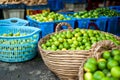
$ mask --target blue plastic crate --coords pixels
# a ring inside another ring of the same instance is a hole
[[[30,26],[36,27],[41,29],[42,33],[42,37],[46,36],[46,35],[54,32],[54,24],[55,26],[54,22],[39,22],[30,18],[28,15],[27,17],[26,17],[30,24]]]
[[[30,19],[30,16],[27,16],[27,18],[30,24],[30,26],[37,27],[41,29],[42,31],[42,37],[46,36],[46,35],[54,32],[55,31],[55,27],[58,23],[62,22],[66,22],[70,24],[73,29],[75,28],[75,20],[77,19],[66,20],[62,20],[50,22],[39,22],[35,20],[34,21],[31,17]],[[67,27],[65,26],[62,27],[63,29],[67,29]],[[65,17],[67,17],[66,15]]]
[[[112,18],[108,18],[108,21],[107,32],[114,34],[118,36],[120,36],[120,17],[110,17]]]
[[[14,25],[19,26],[25,26],[29,24],[27,20],[25,20],[18,18],[10,18],[8,19],[0,20],[0,26],[10,26]]]
[[[74,12],[59,12],[59,14],[61,14],[65,16],[66,17],[68,17],[72,19],[70,20],[66,20],[56,21],[57,24],[61,22],[66,22],[70,24],[73,29],[76,28],[76,20],[78,20],[72,17],[68,16],[68,14],[74,14]],[[67,27],[65,26],[63,26],[62,29],[67,29]]]
[[[120,6],[110,6],[109,8],[117,11],[118,12],[120,12]]]
[[[78,28],[89,29],[94,29],[97,30],[95,29],[102,31],[106,31],[107,19],[108,18],[102,17],[100,18],[87,18],[81,19],[77,19],[78,24]]]
[[[35,57],[36,55],[38,41],[41,30],[37,28],[26,26],[0,26],[0,61],[11,62],[21,62],[29,60]],[[14,36],[9,36],[12,35],[13,35],[14,33]]]
[[[72,12],[58,12],[61,14],[66,15],[70,15],[71,14],[72,15],[76,12],[70,11]]]
[[[82,2],[82,0],[63,0],[64,3],[77,3]]]
[[[64,8],[64,4],[63,4],[62,0],[48,0],[48,5],[50,9],[51,10],[56,11],[60,10]]]
[[[0,4],[0,9],[24,9],[25,7],[25,5],[23,4]]]
[[[106,31],[107,19],[106,17],[94,18],[86,18],[78,19],[80,18],[71,17],[74,18],[76,21],[75,26],[76,24],[78,28],[85,29],[97,29],[102,31]],[[71,15],[72,15],[76,12],[62,12],[59,14],[68,15],[66,16]]]
[[[29,9],[38,10],[42,10],[50,7],[47,5],[35,5],[33,6],[27,6],[24,8]]]
[[[75,28],[75,23],[76,19],[72,18],[70,19],[72,20],[65,20],[55,21],[55,25],[59,24],[57,23],[65,22],[70,24],[73,29]],[[67,26],[62,26],[62,29],[68,29]]]

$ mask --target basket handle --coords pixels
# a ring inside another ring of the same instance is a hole
[[[92,45],[93,55],[91,56],[96,56],[98,60],[99,58],[102,54],[103,53],[97,54],[96,53],[107,49],[107,50],[111,49],[110,50],[115,48],[116,47],[117,47],[112,41],[108,40],[102,40],[104,41],[97,42],[97,43]]]
[[[11,24],[17,24],[26,22],[27,25],[28,22],[27,21],[17,18],[11,18],[9,19],[8,19]]]
[[[99,30],[98,26],[93,22],[91,23],[89,23],[88,28],[89,30],[91,26],[95,28],[95,30]]]
[[[62,26],[67,26],[69,30],[72,30],[72,28],[70,24],[65,22],[62,22],[58,24],[55,29],[55,32],[59,32]]]

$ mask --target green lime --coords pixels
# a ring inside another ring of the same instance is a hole
[[[73,36],[69,33],[70,34],[66,34],[66,37],[69,39],[71,39]]]
[[[77,37],[77,41],[82,41],[82,37]]]
[[[70,47],[68,43],[66,42],[63,43],[64,48],[69,49]]]
[[[105,69],[107,66],[107,62],[105,61],[99,61],[98,59],[98,68],[101,70]]]
[[[110,62],[108,61],[114,60],[113,57],[111,57],[106,61]]]
[[[80,32],[80,28],[77,28],[73,31]]]
[[[87,72],[85,73],[84,74],[84,80],[93,80],[93,76],[92,73],[88,72]]]
[[[111,53],[109,51],[105,51],[105,53],[104,51],[102,55],[104,59],[107,59],[111,57]]]
[[[105,77],[100,80],[110,80],[110,77]]]
[[[78,37],[82,34],[80,33],[76,33],[74,36],[77,38]]]
[[[60,42],[63,42],[64,40],[64,39],[60,37],[61,38],[58,38],[59,43]]]
[[[111,75],[116,78],[120,78],[120,67],[118,66],[114,66],[116,67],[112,67],[111,71]]]
[[[41,45],[43,49],[47,49],[46,45],[44,44]]]
[[[97,70],[97,66],[95,64],[89,63],[88,62],[84,64],[84,70],[87,72],[95,72]]]
[[[60,44],[59,47],[60,51],[61,50],[64,48],[63,44]]]
[[[47,50],[51,50],[51,47],[47,47]]]
[[[109,71],[106,76],[109,77],[111,77],[111,72]]]
[[[115,55],[113,59],[117,61],[120,61],[120,55]]]
[[[110,76],[110,80],[119,80],[119,78],[111,77]]]
[[[116,49],[112,50],[112,55],[115,56],[116,55],[120,55],[120,50]]]
[[[109,72],[109,70],[107,69],[103,69],[102,71],[106,76]]]
[[[109,60],[111,61],[108,61],[107,66],[108,69],[112,69],[111,68],[119,65],[117,61],[113,60]]]
[[[67,39],[67,41],[70,45],[71,44],[73,43],[72,39]]]
[[[91,63],[92,64],[97,65],[97,60],[94,58],[88,58],[87,63]]]
[[[59,41],[54,41],[54,43],[53,43],[55,46],[59,46],[60,45]],[[50,42],[49,45],[51,45]]]
[[[79,44],[78,41],[73,41],[73,44],[77,46]]]
[[[93,78],[96,80],[101,80],[104,76],[105,78],[105,74],[101,71],[97,71],[93,74]]]
[[[56,49],[57,51],[57,46],[53,45],[51,46],[51,50],[55,51]]]

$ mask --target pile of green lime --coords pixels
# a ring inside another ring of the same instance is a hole
[[[71,16],[77,18],[97,18],[103,16],[109,17],[120,16],[120,13],[114,10],[112,10],[108,8],[98,8],[93,10],[87,11],[83,11],[77,12],[73,14],[68,14],[68,16]]]
[[[111,51],[104,51],[100,59],[96,60],[96,58],[91,58],[87,59],[86,63],[84,63],[84,67],[83,67],[85,72],[84,75],[84,80],[120,80],[120,51],[119,49],[115,49]]]
[[[104,40],[109,40],[113,41],[116,45],[120,45],[120,41],[118,40],[111,34],[104,33],[96,30],[88,30],[77,28],[72,31],[73,30],[67,30],[62,32],[56,33],[55,33],[52,35],[50,37],[46,42],[47,43],[43,43],[41,46],[43,49],[48,50],[54,50],[52,51],[61,50],[89,50],[91,48],[92,44],[93,44],[99,41]]]
[[[52,12],[47,12],[38,14],[34,15],[29,16],[34,20],[35,20],[39,22],[49,22],[63,20],[70,20],[71,18],[66,17],[63,15],[58,13]]]

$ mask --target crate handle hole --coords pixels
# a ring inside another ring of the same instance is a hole
[[[17,20],[11,20],[12,23],[17,23],[19,21]]]

